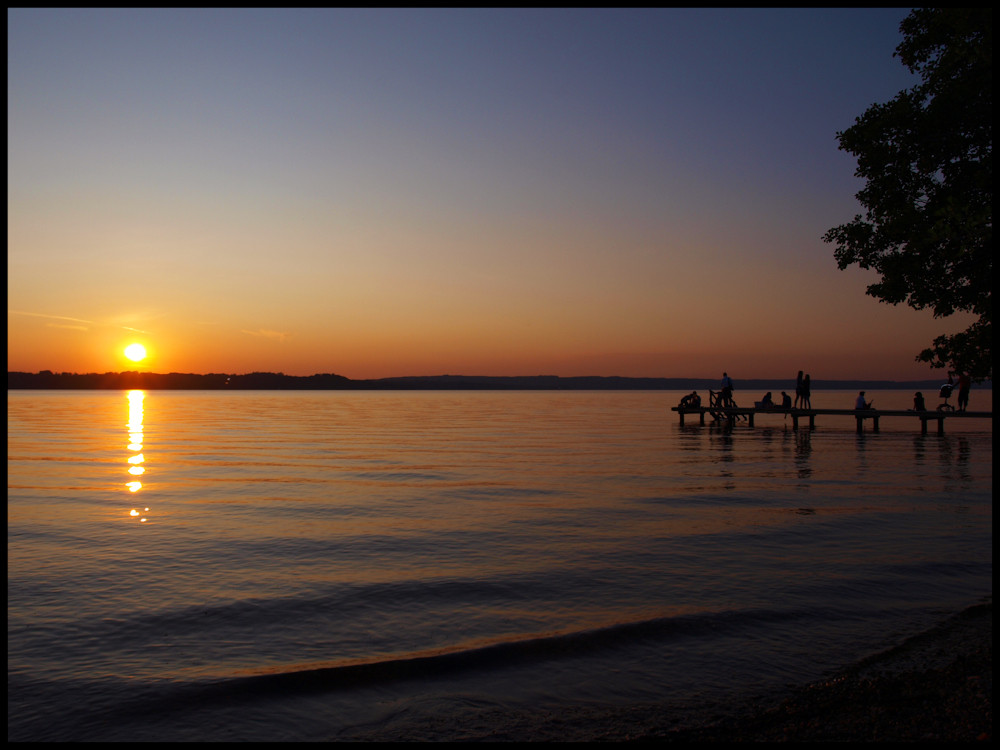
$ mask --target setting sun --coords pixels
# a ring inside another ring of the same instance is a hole
[[[146,350],[144,346],[135,342],[125,348],[124,353],[127,358],[134,362],[141,362],[146,356]]]

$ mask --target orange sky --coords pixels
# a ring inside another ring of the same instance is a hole
[[[135,340],[150,350],[140,368],[158,372],[331,372],[355,378],[445,374],[707,377],[792,377],[801,368],[815,378],[918,379],[936,374],[913,359],[937,335],[962,329],[967,323],[880,304],[863,293],[872,278],[859,270],[838,271],[822,233],[858,213],[853,159],[837,151],[835,135],[871,104],[913,84],[893,54],[903,9],[665,11],[34,11],[8,10],[8,370],[100,372],[138,368],[121,354]]]

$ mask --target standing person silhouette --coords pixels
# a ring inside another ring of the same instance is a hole
[[[802,408],[811,408],[811,376],[807,373],[802,380]]]
[[[967,372],[960,372],[958,375],[958,386],[959,390],[958,399],[958,411],[966,411],[968,406],[969,394],[969,390],[971,386],[971,379]]]
[[[795,394],[794,407],[797,408],[802,400],[803,378],[803,371],[799,370],[797,376],[796,381]]]
[[[727,372],[723,372],[722,385],[721,389],[723,404],[726,405],[733,405],[732,395],[733,387],[733,382],[729,377]]]

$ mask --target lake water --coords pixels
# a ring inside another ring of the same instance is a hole
[[[758,416],[755,428],[684,425],[669,410],[683,394],[667,392],[117,392],[8,391],[8,740],[196,740],[569,739],[620,707],[658,703],[683,725],[749,697],[805,682],[890,645],[992,595],[992,420],[949,420],[944,435],[921,435],[916,418],[883,418],[880,432],[856,434],[851,417],[818,417],[815,430],[795,430],[783,415]],[[854,393],[814,392],[813,406],[851,408]],[[913,393],[869,392],[884,409],[910,407]],[[991,391],[972,390],[972,410],[991,410]]]

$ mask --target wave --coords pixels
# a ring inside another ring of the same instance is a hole
[[[295,667],[255,674],[234,676],[212,681],[199,680],[160,686],[155,697],[157,711],[180,710],[216,703],[229,703],[235,700],[252,700],[306,693],[324,693],[382,686],[409,680],[424,680],[457,676],[467,672],[479,673],[527,664],[538,665],[550,660],[593,655],[598,652],[647,640],[676,642],[688,638],[718,637],[756,625],[816,617],[815,613],[768,610],[735,610],[649,619],[572,632],[523,637],[519,639],[384,659],[343,664]]]
[[[234,706],[265,705],[296,697],[319,696],[336,693],[350,697],[349,692],[472,675],[484,679],[504,668],[543,665],[554,660],[607,655],[612,649],[631,647],[643,641],[675,644],[689,638],[703,639],[722,636],[751,625],[805,616],[771,610],[753,611],[727,611],[654,618],[577,631],[526,636],[484,644],[468,644],[448,650],[413,652],[386,658],[348,663],[299,665],[215,678],[55,677],[19,670],[8,673],[8,740],[91,739],[126,732],[139,718],[178,723],[205,709],[229,710]]]
[[[704,637],[708,634],[722,636],[747,626],[799,620],[816,616],[812,613],[769,610],[731,611],[650,619],[591,630],[531,638],[445,653],[429,654],[357,664],[291,670],[284,672],[223,679],[215,682],[143,686],[128,685],[104,693],[103,707],[78,705],[68,711],[54,714],[36,706],[27,712],[9,713],[8,741],[22,740],[120,738],[147,726],[148,720],[172,722],[205,708],[240,705],[310,693],[316,694],[410,679],[454,675],[466,670],[479,670],[585,650],[613,646],[625,639]],[[851,672],[869,666],[885,669],[884,660],[899,654],[906,657],[901,668],[925,668],[924,653],[913,655],[913,645],[955,628],[955,623],[991,613],[991,602],[989,597],[986,604],[974,605],[951,619],[886,650],[857,662]],[[9,677],[9,709],[18,705],[18,697],[30,698],[23,693],[37,692],[44,685],[25,676]],[[200,717],[202,727],[212,720]]]

